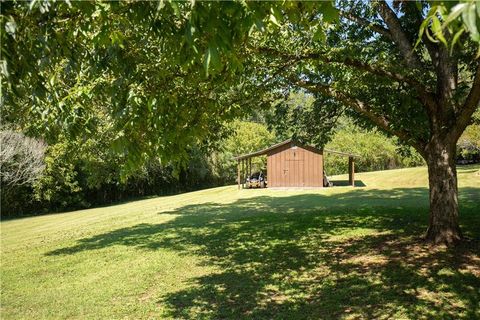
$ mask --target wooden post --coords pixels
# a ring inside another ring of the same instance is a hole
[[[244,188],[245,176],[244,178],[245,172],[245,159],[242,159],[242,181],[241,179],[242,188]]]
[[[241,178],[240,167],[240,160],[237,160],[237,175],[238,189],[240,189]]]
[[[349,158],[349,184],[354,187],[355,186],[354,173],[354,159],[351,155]]]
[[[251,176],[252,172],[252,158],[249,158],[249,178]]]

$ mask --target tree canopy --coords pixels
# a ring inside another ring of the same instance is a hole
[[[471,87],[476,64],[472,62],[479,47],[471,42],[479,40],[475,21],[478,8],[473,1],[462,3],[423,3],[395,2],[397,14],[385,3],[340,2],[335,8],[332,2],[289,2],[285,3],[229,2],[218,4],[209,2],[68,2],[32,1],[28,2],[9,2],[2,5],[2,82],[4,86],[4,120],[23,122],[30,132],[39,132],[47,137],[62,129],[75,134],[84,129],[95,130],[95,109],[101,109],[111,117],[117,133],[115,146],[130,157],[134,163],[157,153],[166,158],[181,158],[184,147],[214,132],[222,120],[235,117],[273,92],[277,95],[293,86],[302,87],[317,94],[334,98],[321,104],[332,105],[339,101],[352,113],[412,143],[417,139],[428,140],[428,128],[422,127],[426,111],[415,105],[432,99],[432,73],[422,71],[432,69],[434,52],[445,44],[462,48],[454,52],[462,70],[457,96]],[[394,121],[406,119],[409,125],[425,129],[409,132]],[[369,102],[369,112],[361,111],[364,106],[349,98],[355,97]],[[448,41],[438,30],[440,20],[440,26],[455,38]],[[378,111],[397,115],[389,118],[372,116]],[[388,100],[376,99],[385,92],[390,92]],[[407,33],[399,33],[401,25],[406,27]],[[423,46],[413,45],[417,37]],[[389,106],[395,110],[380,110]]]

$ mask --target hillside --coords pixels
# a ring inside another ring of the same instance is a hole
[[[340,187],[318,190],[237,190],[235,185],[172,196],[152,198],[106,207],[1,222],[1,319],[84,318],[213,318],[426,318],[450,318],[462,319],[479,317],[480,283],[480,165],[459,167],[460,220],[464,233],[472,240],[454,251],[446,248],[428,248],[419,242],[419,236],[426,228],[428,217],[428,195],[426,171],[425,167],[355,174],[360,188]],[[333,180],[347,180],[346,176],[334,176]]]

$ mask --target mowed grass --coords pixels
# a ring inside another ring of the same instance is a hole
[[[417,168],[357,174],[360,188],[342,187],[319,190],[238,190],[235,185],[173,196],[155,198],[107,207],[1,222],[1,319],[8,319],[156,319],[160,318],[247,319],[480,319],[480,166],[459,167],[460,219],[464,233],[470,240],[456,249],[426,246],[419,240],[428,223],[428,196],[426,168]],[[345,175],[333,179],[346,180]]]

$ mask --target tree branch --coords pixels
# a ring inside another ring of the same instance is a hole
[[[422,37],[422,42],[425,46],[426,47],[433,64],[436,67],[438,64],[438,45],[435,43],[429,40],[426,32],[423,32]],[[422,22],[423,22],[424,18],[421,11],[414,2],[407,2],[406,4],[412,7],[411,11],[412,13],[412,17],[414,17],[414,22],[416,29],[416,30],[420,30]]]
[[[407,132],[403,130],[398,130],[392,129],[390,121],[382,115],[375,114],[367,104],[357,98],[349,96],[350,95],[344,93],[329,86],[319,84],[293,78],[289,78],[290,81],[299,86],[312,92],[317,92],[331,97],[345,104],[364,116],[380,128],[387,132],[396,136],[405,142],[413,146],[420,154],[424,155],[424,144],[416,140]]]
[[[405,60],[408,66],[413,69],[421,68],[421,64],[419,59],[415,53],[411,44],[402,27],[398,18],[391,8],[383,1],[377,1],[376,0],[378,11],[380,15],[388,27],[393,40],[397,45]]]
[[[471,118],[476,109],[480,107],[480,63],[477,68],[474,80],[470,92],[461,108],[459,108],[456,123],[451,133],[452,137],[456,142],[465,129],[470,123]]]
[[[403,82],[408,84],[414,88],[417,92],[421,101],[426,107],[428,112],[432,111],[435,107],[435,100],[434,96],[423,84],[418,81],[414,79],[398,73],[382,69],[380,67],[367,64],[362,61],[349,58],[347,58],[342,61],[329,60],[332,62],[342,63],[349,66],[380,76],[386,77],[399,82]]]
[[[392,39],[392,36],[389,30],[377,24],[373,23],[366,19],[358,16],[351,12],[341,11],[338,13],[343,17],[347,19],[357,23],[360,25],[365,26],[372,30],[373,31],[378,33],[391,39]]]
[[[442,130],[442,128],[455,126],[454,121],[456,119],[457,105],[454,101],[453,94],[457,87],[458,83],[458,58],[449,54],[448,48],[441,43],[433,43],[427,36],[427,32],[423,32],[422,38],[422,42],[426,49],[430,57],[436,77],[436,82],[435,101],[429,118],[432,131]],[[412,13],[413,21],[415,28],[419,30],[424,19],[422,9],[417,7],[416,3],[407,2],[408,7]],[[448,40],[451,35],[445,30],[444,35]],[[449,124],[446,127],[445,123]]]
[[[271,48],[262,47],[259,48],[260,52],[264,52],[278,56],[280,56],[296,61],[307,59],[317,59],[325,63],[338,63],[379,76],[385,77],[396,81],[406,83],[412,86],[417,91],[419,99],[424,105],[426,107],[429,114],[433,112],[436,106],[434,96],[423,84],[416,80],[396,72],[386,70],[376,66],[368,64],[360,60],[354,59],[348,57],[343,59],[334,59],[327,57],[321,53],[311,53],[300,55],[295,55],[287,54]]]

